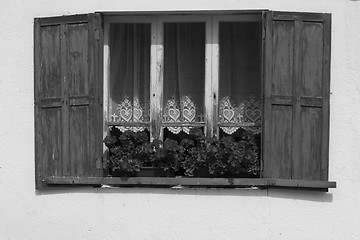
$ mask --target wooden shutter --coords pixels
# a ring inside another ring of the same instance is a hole
[[[100,162],[102,150],[102,37],[101,16],[97,14],[80,15],[35,19],[34,27],[35,93],[35,152],[36,174],[36,188],[45,187],[47,177],[88,177],[101,175]]]
[[[329,116],[330,52],[331,22],[331,14],[276,12],[266,12],[265,17],[265,26],[266,30],[264,58],[264,124],[263,159],[264,167],[263,177],[268,178],[312,180],[328,181]]]

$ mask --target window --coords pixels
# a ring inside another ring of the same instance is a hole
[[[54,184],[72,184],[161,185],[218,186],[301,187],[319,189],[335,188],[335,182],[328,182],[329,91],[330,55],[330,15],[313,13],[287,13],[267,11],[239,12],[220,13],[216,12],[193,14],[108,15],[94,14],[35,19],[35,105],[36,139],[36,175],[38,188]],[[178,141],[188,137],[191,129],[198,128],[209,137],[224,138],[228,136],[240,138],[246,131],[255,137],[259,160],[259,179],[237,178],[228,179],[226,175],[218,179],[196,178],[111,178],[103,170],[103,148],[102,139],[115,127],[122,133],[127,130],[146,133],[149,139],[161,139],[172,138]]]
[[[169,139],[176,140],[185,152],[206,151],[195,140],[195,146],[186,148],[184,144],[191,137],[190,130],[198,128],[209,137],[216,136],[221,139],[230,136],[236,139],[237,144],[233,144],[232,150],[248,148],[242,152],[249,154],[228,155],[224,146],[223,158],[218,152],[217,157],[224,160],[211,168],[213,178],[216,172],[222,177],[236,176],[229,173],[225,158],[238,158],[230,163],[248,176],[259,177],[260,160],[261,116],[261,13],[249,15],[218,15],[158,16],[152,17],[112,16],[105,19],[104,42],[105,70],[104,81],[105,87],[104,96],[105,122],[109,127],[104,133],[118,136],[128,130],[135,132],[145,132],[150,138],[165,141]],[[113,144],[110,148],[109,175],[114,176],[114,168],[127,169],[124,158],[127,153],[117,152],[117,160],[113,153],[117,145]],[[197,160],[182,155],[181,159],[189,161],[187,166],[181,166],[175,174],[195,175],[191,168],[209,167],[204,164],[209,162],[205,153],[202,157],[204,163],[195,164]],[[254,141],[245,143],[241,139],[251,135]],[[254,158],[247,165],[244,159],[250,155]],[[128,161],[133,163],[136,156],[128,156]],[[154,159],[146,165],[158,165]],[[155,122],[150,119],[160,118]],[[185,165],[182,161],[177,165]],[[119,131],[112,130],[115,126]]]

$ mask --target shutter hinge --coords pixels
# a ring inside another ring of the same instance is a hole
[[[98,40],[100,39],[100,33],[99,29],[95,29],[95,34],[94,32],[95,36],[95,39]]]

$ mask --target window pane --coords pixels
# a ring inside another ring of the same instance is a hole
[[[224,142],[235,141],[234,145],[238,148],[235,152],[239,152],[242,160],[240,165],[244,167],[248,175],[247,177],[259,177],[260,169],[261,143],[261,112],[262,108],[261,103],[261,22],[221,22],[219,28],[220,61],[219,78],[219,121],[220,125],[219,136]],[[233,171],[236,172],[240,169],[234,168]],[[236,161],[233,165],[237,166]],[[236,157],[231,159],[237,159]]]
[[[164,76],[163,109],[163,122],[179,123],[184,122],[190,123],[199,122],[204,122],[204,101],[205,79],[205,23],[164,23]],[[174,128],[170,127],[168,129],[173,133],[177,134],[182,130],[188,133],[190,128],[186,127]]]
[[[109,96],[109,120],[123,123],[132,122],[149,122],[150,82],[150,56],[151,34],[151,24],[115,23],[117,24],[110,24],[110,73]],[[131,130],[138,131],[143,129],[143,127],[132,127]],[[120,130],[126,130],[124,128]]]
[[[256,125],[260,125],[261,121],[261,22],[221,22],[219,32],[220,55],[219,86],[219,123],[247,123]],[[235,133],[240,127],[221,127],[224,132],[228,134]]]

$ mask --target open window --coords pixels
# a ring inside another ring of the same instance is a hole
[[[51,184],[77,184],[152,185],[171,186],[175,185],[237,187],[255,186],[262,187],[301,187],[319,189],[335,188],[335,183],[328,180],[329,99],[330,45],[330,15],[313,13],[287,13],[267,11],[243,12],[239,11],[227,14],[214,12],[194,14],[105,15],[95,14],[35,19],[35,99],[37,188]],[[166,170],[155,177],[148,175],[129,174],[128,168],[137,173],[141,167],[154,167]],[[200,172],[205,168],[207,175]],[[104,137],[106,146],[102,144]]]

